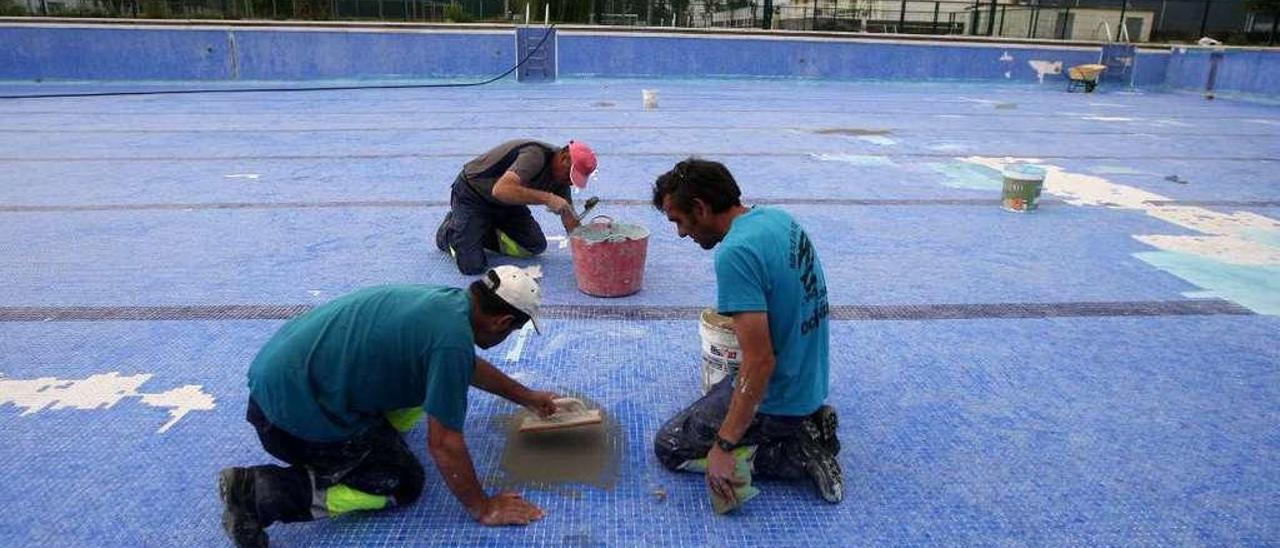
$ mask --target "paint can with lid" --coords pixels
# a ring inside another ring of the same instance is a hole
[[[1046,171],[1041,167],[1024,164],[1017,164],[1004,169],[1001,207],[1007,211],[1026,213],[1036,210],[1038,206],[1038,200],[1042,192]]]

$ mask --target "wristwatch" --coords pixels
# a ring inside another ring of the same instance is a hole
[[[722,450],[726,452],[731,452],[737,447],[737,443],[730,442],[717,434],[715,441],[716,446]]]

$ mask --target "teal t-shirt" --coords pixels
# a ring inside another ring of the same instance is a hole
[[[416,285],[391,285],[368,288],[340,297],[286,323],[261,349],[247,372],[250,395],[273,424],[302,439],[322,442],[349,439],[381,421],[387,411],[417,406],[452,430],[462,431],[467,408],[467,395],[475,367],[474,336],[470,325],[471,298],[465,289]]]
[[[728,315],[741,312],[767,312],[770,336],[776,359],[776,366],[759,412],[777,415],[796,416],[807,415],[817,410],[827,398],[829,367],[829,307],[825,275],[812,243],[803,228],[786,212],[773,208],[755,207],[734,220],[728,233],[716,249],[715,258],[719,312]]]

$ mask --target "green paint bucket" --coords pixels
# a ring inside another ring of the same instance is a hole
[[[1005,169],[1003,173],[1002,208],[1008,211],[1023,213],[1031,212],[1038,208],[1038,200],[1042,190],[1046,172],[1043,168],[1037,166],[1022,164],[1018,164]]]

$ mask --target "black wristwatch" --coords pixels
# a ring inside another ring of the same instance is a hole
[[[717,434],[715,441],[716,446],[722,450],[726,452],[730,452],[734,450],[738,444],[730,442]]]

